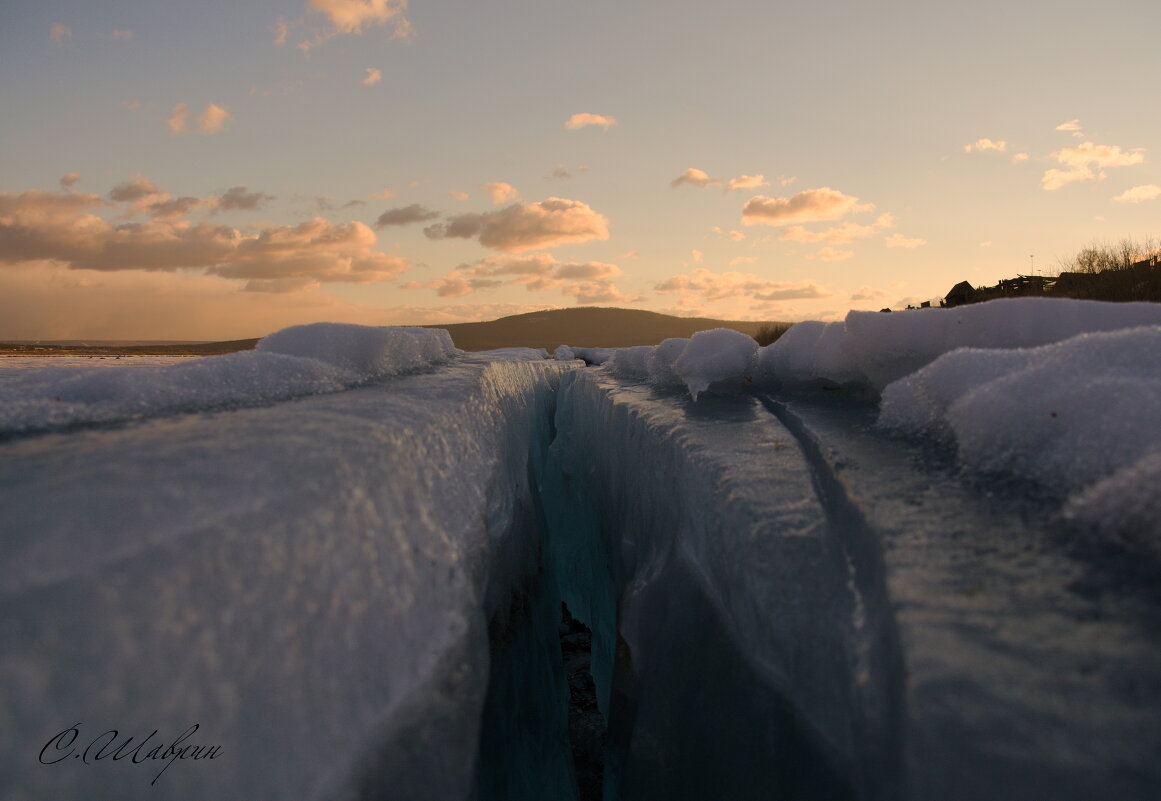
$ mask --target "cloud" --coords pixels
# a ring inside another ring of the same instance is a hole
[[[881,299],[886,296],[885,292],[868,286],[864,286],[850,296],[850,302],[872,301],[876,301]]]
[[[674,188],[684,184],[701,187],[705,187],[714,184],[721,183],[717,179],[713,179],[704,171],[697,168],[689,167],[681,175],[671,181],[670,186]]]
[[[1002,152],[1006,150],[1007,144],[1005,140],[998,140],[994,141],[987,138],[980,138],[976,142],[964,146],[964,152],[969,153],[976,151],[997,151]]]
[[[81,175],[77,172],[72,172],[64,175],[59,179],[59,183],[62,189],[68,189],[75,185],[80,179]]]
[[[1024,163],[1022,162],[1029,160],[1030,157],[1028,153],[1021,152],[1012,154],[1011,161],[1014,164]]]
[[[392,209],[381,214],[377,219],[375,224],[377,228],[421,222],[432,220],[441,216],[439,212],[428,209],[419,204],[412,204],[408,206]]]
[[[307,277],[293,277],[285,278],[247,281],[242,290],[246,292],[259,292],[271,294],[284,294],[302,292],[317,289],[320,285],[318,280]]]
[[[144,210],[152,205],[168,201],[171,197],[170,195],[147,179],[142,176],[138,176],[129,181],[117,185],[107,194],[110,200],[129,204],[136,211]]]
[[[1075,118],[1056,126],[1055,130],[1059,131],[1072,132],[1074,136],[1080,134],[1081,130],[1080,122],[1079,118]]]
[[[206,105],[202,113],[197,120],[197,125],[199,132],[205,135],[212,135],[220,132],[232,116],[226,107],[211,103]],[[190,130],[190,121],[192,113],[187,104],[179,103],[174,106],[170,117],[166,120],[171,133],[177,135],[183,134]]]
[[[699,263],[703,261],[704,255],[702,251],[695,249],[691,251],[691,258],[695,263]]]
[[[742,217],[745,225],[762,224],[780,226],[795,223],[837,220],[848,214],[864,212],[873,209],[873,204],[860,204],[858,198],[827,187],[805,190],[789,198],[770,198],[760,195],[753,197],[743,206]]]
[[[72,38],[72,31],[70,27],[59,22],[54,22],[51,27],[49,36],[52,41],[59,44]]]
[[[228,110],[224,107],[211,103],[206,106],[198,120],[198,126],[201,133],[208,135],[212,135],[221,131],[226,123],[232,116]]]
[[[468,193],[452,191],[448,193],[449,197],[453,198],[453,199],[462,201],[470,198],[470,195]]]
[[[713,232],[721,236],[725,236],[734,241],[742,241],[747,237],[743,232],[736,230],[725,231],[719,226],[715,226],[712,228]]]
[[[173,134],[180,134],[185,132],[187,128],[189,118],[191,113],[187,105],[183,103],[178,103],[173,108],[171,115],[167,120],[167,124]]]
[[[262,208],[268,201],[275,200],[274,196],[259,192],[247,192],[245,186],[237,186],[231,188],[216,200],[215,205],[220,210],[256,210]]]
[[[1074,148],[1061,149],[1050,155],[1067,169],[1052,168],[1046,171],[1042,178],[1042,185],[1045,190],[1055,190],[1069,183],[1086,180],[1104,180],[1107,176],[1104,167],[1130,166],[1144,162],[1144,153],[1139,149],[1127,152],[1114,145],[1098,145],[1091,142],[1084,142]]]
[[[480,187],[491,196],[493,204],[498,205],[514,201],[519,198],[519,192],[511,185],[505,182],[493,182],[484,184]]]
[[[128,40],[133,38],[133,31],[128,29],[114,29],[111,33],[111,37],[115,40]]]
[[[616,287],[612,280],[623,274],[617,265],[600,262],[560,262],[549,253],[533,253],[525,255],[495,255],[486,257],[470,265],[465,265],[436,280],[422,283],[413,281],[403,285],[404,289],[433,288],[440,297],[461,297],[479,291],[491,290],[507,285],[523,285],[529,291],[545,291],[559,289],[561,294],[573,297],[576,303],[621,302],[628,300]]]
[[[824,261],[838,261],[850,259],[855,255],[852,251],[840,250],[827,246],[822,248],[815,254],[807,257],[813,259],[818,259]]]
[[[379,83],[382,79],[382,72],[377,68],[366,68],[366,76],[360,80],[362,84],[369,87]]]
[[[569,180],[572,176],[564,166],[557,166],[549,175],[544,177],[547,180]]]
[[[384,188],[383,190],[370,196],[373,199],[390,199],[394,197],[394,192],[387,188]]]
[[[0,192],[0,262],[11,264],[50,259],[74,269],[105,271],[141,270],[170,272],[193,268],[228,278],[263,280],[294,278],[361,283],[390,280],[409,266],[404,259],[374,251],[375,233],[359,221],[339,226],[318,217],[295,226],[271,226],[251,235],[227,226],[166,219],[115,225],[91,212],[103,204],[100,195],[31,191],[18,194]],[[172,202],[167,195],[142,177],[116,187],[108,194],[111,201],[150,208]]]
[[[408,0],[307,0],[307,9],[326,18],[326,24],[321,28],[309,25],[305,17],[290,22],[280,18],[272,28],[275,45],[284,46],[291,31],[303,27],[311,28],[308,38],[301,39],[296,45],[304,54],[309,55],[311,50],[340,35],[357,35],[372,27],[392,26],[391,38],[409,40],[415,35],[415,30],[407,16]]]
[[[869,238],[876,235],[883,229],[893,227],[894,221],[892,214],[882,214],[872,225],[862,225],[851,222],[846,222],[821,232],[810,231],[801,226],[792,226],[783,230],[780,240],[808,243],[848,244],[857,240]]]
[[[173,218],[185,216],[197,208],[203,206],[211,206],[215,204],[214,200],[206,200],[194,197],[182,197],[174,199],[156,201],[149,204],[147,210],[152,216],[160,218]]]
[[[726,191],[732,191],[740,189],[754,189],[770,185],[762,174],[752,175],[744,174],[736,178],[729,180],[726,185]]]
[[[425,236],[432,239],[457,238],[477,238],[482,246],[505,252],[519,252],[569,243],[609,239],[608,219],[580,201],[551,197],[545,200],[527,204],[514,204],[498,211],[476,214],[465,214],[452,217],[445,223],[434,225],[424,229]]]
[[[779,184],[784,187],[791,185],[797,181],[797,176],[783,176],[779,178]]]
[[[737,266],[743,264],[752,264],[758,261],[757,257],[749,256],[740,256],[732,259],[728,262],[729,266]]]
[[[682,295],[688,303],[696,299],[708,303],[737,298],[758,299],[763,301],[829,297],[828,293],[812,283],[788,283],[765,280],[753,274],[736,272],[716,273],[704,268],[697,268],[690,274],[679,274],[655,285],[653,290],[665,294],[670,293]]]
[[[589,126],[600,126],[606,130],[617,123],[615,117],[589,113],[575,113],[565,122],[564,127],[568,130],[577,130]]]
[[[907,238],[898,233],[895,233],[886,238],[885,243],[886,247],[891,248],[897,248],[912,249],[920,247],[927,244],[926,240],[915,238]]]
[[[1112,198],[1113,202],[1130,203],[1137,203],[1155,199],[1161,196],[1161,186],[1154,184],[1150,184],[1132,187],[1121,194]]]

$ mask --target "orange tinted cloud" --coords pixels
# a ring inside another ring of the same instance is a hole
[[[517,252],[591,240],[608,240],[608,219],[580,201],[551,197],[545,200],[527,204],[514,204],[497,211],[480,214],[464,214],[451,217],[446,223],[437,224],[424,229],[425,235],[432,239],[459,238],[477,238],[482,246],[505,252]]]
[[[773,198],[757,195],[745,203],[742,213],[743,223],[748,225],[759,224],[778,226],[796,223],[837,220],[848,214],[867,211],[873,208],[873,204],[861,204],[858,198],[827,187],[803,191],[790,198]]]
[[[976,151],[997,151],[1002,152],[1006,150],[1007,145],[1006,141],[1002,140],[993,141],[987,138],[981,138],[975,142],[964,146],[964,152],[969,153]]]
[[[519,192],[511,185],[505,182],[492,182],[481,185],[481,188],[491,196],[493,204],[498,205],[514,201],[519,197]]]
[[[762,174],[752,175],[744,174],[736,178],[729,180],[726,185],[726,191],[730,191],[742,189],[754,189],[770,185]]]
[[[50,39],[58,44],[71,39],[72,35],[72,30],[68,26],[58,22],[54,22],[50,29]]]
[[[708,303],[737,298],[756,299],[765,301],[829,297],[828,293],[812,283],[787,283],[765,280],[753,274],[733,272],[717,273],[699,267],[690,274],[679,274],[655,285],[654,290],[660,293],[671,293],[683,295],[688,301],[697,300]]]
[[[1105,167],[1130,166],[1144,162],[1144,154],[1139,150],[1124,152],[1119,146],[1099,145],[1089,142],[1084,142],[1076,147],[1062,149],[1051,154],[1053,158],[1066,167],[1066,169],[1052,168],[1046,171],[1042,178],[1042,185],[1045,190],[1055,190],[1071,182],[1087,180],[1104,180],[1107,176]]]
[[[1137,203],[1155,199],[1161,196],[1161,186],[1153,184],[1134,186],[1119,195],[1112,198],[1113,202],[1130,203]]]
[[[618,290],[612,280],[623,274],[618,265],[601,262],[562,263],[549,253],[533,253],[525,255],[496,255],[487,257],[470,266],[464,266],[434,281],[424,283],[410,282],[404,285],[405,289],[433,288],[440,297],[461,297],[475,292],[494,289],[507,285],[522,285],[529,291],[545,291],[559,289],[561,294],[573,297],[577,303],[622,302],[629,299]]]
[[[211,103],[206,106],[198,120],[198,125],[199,129],[203,134],[210,135],[216,134],[222,130],[225,124],[232,116],[228,110],[224,107]]]
[[[703,170],[691,167],[685,170],[681,175],[671,181],[670,186],[675,187],[685,184],[700,187],[704,187],[713,184],[721,183],[717,179],[713,179]]]
[[[895,223],[891,214],[881,214],[874,224],[868,225],[862,225],[851,222],[845,222],[839,225],[820,232],[810,231],[801,226],[792,226],[784,230],[781,236],[781,240],[809,243],[847,244],[857,240],[869,238],[879,233],[883,228],[892,228]]]
[[[0,193],[0,263],[14,264],[51,259],[78,270],[117,271],[131,270],[166,271],[197,269],[225,277],[260,281],[293,278],[360,283],[390,280],[409,266],[404,259],[374,251],[375,233],[359,221],[339,226],[318,217],[296,226],[270,226],[254,236],[227,226],[157,218],[144,222],[115,225],[91,212],[104,204],[98,195],[32,191],[19,194]],[[128,204],[163,204],[175,201],[157,199],[157,188],[142,178],[117,186],[110,194],[111,200]]]
[[[578,113],[573,115],[565,122],[564,127],[569,130],[577,130],[589,126],[599,126],[606,130],[617,123],[615,117],[590,113]]]
[[[381,70],[377,68],[366,68],[366,76],[360,81],[365,86],[372,86],[380,82],[382,78]]]
[[[897,248],[912,249],[920,247],[927,244],[926,240],[915,238],[907,238],[898,233],[896,233],[886,238],[885,245],[889,248]]]

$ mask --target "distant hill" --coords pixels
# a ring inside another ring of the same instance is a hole
[[[667,338],[692,336],[695,332],[716,328],[729,328],[752,336],[767,323],[679,317],[648,311],[630,309],[581,307],[542,311],[510,316],[487,322],[425,326],[448,330],[458,349],[472,351],[521,346],[551,350],[562,344],[590,347],[625,347],[637,345],[655,345]]]
[[[667,338],[692,336],[695,332],[716,328],[729,328],[752,336],[769,323],[680,317],[633,309],[583,307],[542,311],[506,317],[487,322],[423,326],[448,330],[456,346],[463,350],[474,351],[508,347],[545,348],[550,351],[562,344],[590,347],[624,347],[636,345],[655,345]],[[0,355],[27,356],[69,355],[75,356],[152,355],[214,355],[255,348],[258,338],[223,342],[143,345],[129,346],[111,343],[75,344],[51,343],[16,343],[0,344]]]

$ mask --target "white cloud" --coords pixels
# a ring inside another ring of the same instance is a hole
[[[490,195],[494,205],[501,205],[518,200],[519,193],[512,185],[505,182],[492,182],[481,185],[481,188]]]
[[[59,22],[54,22],[51,26],[49,35],[51,40],[59,44],[65,41],[71,40],[72,36],[72,31],[70,27]]]
[[[564,127],[568,130],[577,130],[589,126],[599,126],[606,130],[610,127],[617,124],[616,119],[611,116],[589,113],[575,113],[565,122]]]
[[[685,184],[702,187],[720,183],[717,179],[713,179],[704,171],[697,168],[689,167],[681,175],[671,181],[670,186],[675,187]]]
[[[754,189],[771,185],[762,174],[752,175],[744,174],[736,178],[729,180],[726,185],[726,191],[732,191],[740,189]]]
[[[1065,148],[1050,154],[1067,169],[1052,168],[1046,171],[1042,178],[1042,185],[1045,190],[1055,190],[1071,182],[1087,180],[1104,180],[1107,176],[1104,168],[1139,164],[1144,162],[1144,153],[1139,149],[1126,152],[1116,145],[1098,145],[1091,142],[1084,142],[1074,148]]]
[[[747,225],[760,224],[779,226],[795,223],[837,220],[851,213],[859,213],[873,209],[873,204],[861,204],[858,198],[827,187],[805,190],[789,198],[769,198],[758,194],[745,203],[742,211],[743,223]]]
[[[608,220],[583,202],[551,197],[545,200],[527,204],[514,204],[497,211],[480,214],[465,214],[452,217],[445,223],[434,225],[423,230],[430,239],[458,238],[476,238],[484,247],[512,253],[570,243],[608,239]]]
[[[376,68],[366,68],[366,75],[361,80],[362,85],[370,87],[378,83],[382,80],[382,74],[380,69]]]
[[[976,151],[997,151],[1002,152],[1006,150],[1007,144],[1005,140],[998,140],[994,141],[987,138],[981,138],[975,142],[964,146],[964,152],[969,153]]]
[[[1113,202],[1130,203],[1137,203],[1155,199],[1161,196],[1161,186],[1154,184],[1149,184],[1132,187],[1119,195],[1112,198]]]

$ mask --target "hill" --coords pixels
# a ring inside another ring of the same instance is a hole
[[[462,350],[475,351],[506,347],[542,347],[551,351],[561,344],[591,347],[624,347],[636,345],[654,345],[670,337],[689,337],[698,331],[716,328],[730,328],[752,336],[769,323],[680,317],[633,309],[583,307],[541,311],[506,317],[486,322],[422,326],[429,328],[443,328],[449,331],[456,346]],[[79,356],[183,355],[198,356],[214,355],[255,348],[258,339],[222,342],[138,345],[130,346],[107,343],[87,345],[54,343],[0,343],[0,356],[47,356],[56,355]]]
[[[679,317],[648,311],[630,309],[581,307],[542,311],[510,316],[487,322],[425,326],[447,329],[458,348],[470,351],[522,346],[552,350],[562,344],[591,347],[625,347],[637,345],[655,345],[670,337],[689,337],[699,331],[716,328],[730,328],[752,336],[766,323],[758,322]]]

